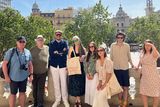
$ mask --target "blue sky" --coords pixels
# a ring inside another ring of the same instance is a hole
[[[40,10],[43,12],[51,12],[58,8],[63,9],[61,8],[66,8],[70,6],[74,7],[76,9],[81,8],[85,8],[90,7],[95,5],[99,0],[12,0],[12,7],[18,10],[24,16],[28,16],[30,15],[33,3],[36,1],[39,6]],[[108,9],[111,14],[112,12],[112,16],[115,15],[118,10],[120,3],[121,2],[123,9],[130,17],[144,16],[145,14],[146,0],[102,0],[103,5],[106,7],[108,6]],[[160,10],[160,1],[158,0],[153,0],[153,4],[155,8],[155,10]]]

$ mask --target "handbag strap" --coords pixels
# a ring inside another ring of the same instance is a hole
[[[72,50],[75,57],[76,57],[76,54],[73,47],[72,46]]]

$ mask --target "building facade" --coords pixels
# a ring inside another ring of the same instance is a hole
[[[31,15],[36,16],[41,16],[51,21],[52,21],[53,27],[53,28],[58,29],[63,29],[63,27],[65,24],[70,22],[73,18],[74,13],[74,9],[71,7],[70,7],[63,9],[58,9],[53,12],[41,12],[37,3],[35,2],[32,7],[32,11]]]
[[[0,0],[0,11],[1,11],[8,7],[11,7],[11,0]]]
[[[116,29],[117,33],[119,31],[126,32],[128,28],[132,22],[132,20],[124,11],[121,5],[120,6],[118,12],[117,11],[116,16],[111,19],[111,22]]]

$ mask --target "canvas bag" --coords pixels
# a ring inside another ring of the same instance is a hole
[[[107,96],[109,100],[111,97],[112,96],[120,93],[124,91],[123,90],[118,81],[114,73],[115,72],[113,72],[109,81],[107,85],[107,90],[106,88],[107,92]]]
[[[72,75],[81,74],[81,67],[79,59],[79,57],[77,57],[74,50],[73,49],[73,47],[70,48],[72,48],[74,55],[74,57],[70,58],[67,59],[67,65],[68,75]]]

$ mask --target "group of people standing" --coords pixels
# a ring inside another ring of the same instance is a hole
[[[110,58],[106,52],[106,45],[103,43],[97,47],[95,42],[89,42],[87,49],[85,49],[79,37],[75,35],[72,39],[73,44],[69,47],[65,40],[62,39],[62,31],[58,30],[55,33],[55,38],[49,44],[49,46],[44,45],[45,39],[42,35],[38,35],[36,39],[35,38],[36,45],[30,49],[30,51],[25,48],[26,43],[26,39],[22,36],[18,37],[16,42],[17,46],[8,50],[4,58],[3,65],[3,71],[5,75],[5,81],[10,83],[11,92],[9,102],[10,107],[15,107],[16,97],[17,92],[19,91],[19,103],[21,107],[25,107],[25,96],[27,80],[28,76],[30,81],[32,81],[33,89],[34,107],[44,107],[44,101],[43,101],[45,81],[46,81],[47,71],[50,70],[53,80],[53,86],[55,98],[55,102],[53,103],[52,107],[58,107],[62,99],[65,107],[70,107],[68,100],[68,95],[74,96],[75,100],[74,107],[83,107],[81,100],[81,96],[85,95],[85,102],[93,107],[109,107],[106,94],[106,90],[109,80],[114,72],[119,83],[124,91],[118,94],[118,102],[120,107],[127,107],[128,103],[128,88],[130,84],[129,81],[129,62],[132,67],[137,69],[141,66],[140,92],[143,101],[144,107],[148,107],[147,97],[153,97],[153,107],[158,107],[158,102],[160,94],[160,79],[159,74],[156,68],[156,61],[159,56],[159,54],[152,42],[149,40],[144,41],[144,48],[141,55],[139,63],[137,67],[134,66],[131,59],[130,48],[128,44],[124,42],[126,35],[122,32],[118,32],[116,35],[116,42],[111,45],[110,52]],[[68,77],[67,64],[67,59],[75,57],[79,56],[79,60],[81,69],[81,74],[69,75]],[[12,58],[10,59],[13,48],[15,51]],[[10,65],[10,69],[6,68],[9,63]],[[8,75],[8,70],[11,72]]]

